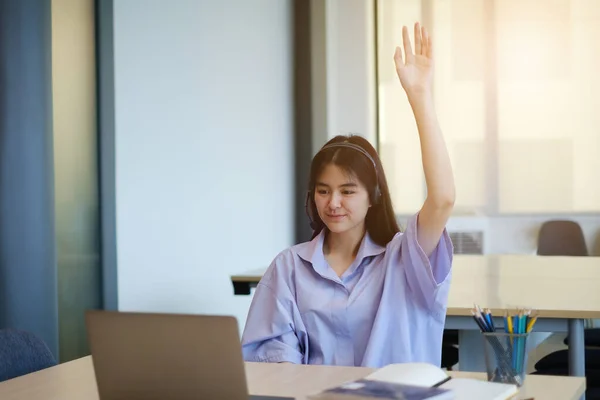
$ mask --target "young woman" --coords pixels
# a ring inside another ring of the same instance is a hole
[[[399,232],[380,159],[369,142],[358,136],[339,136],[329,141],[314,157],[311,167],[307,207],[314,231],[313,240],[286,249],[275,258],[258,285],[251,305],[242,339],[244,359],[250,361],[380,367],[389,363],[426,362],[439,366],[453,251],[445,226],[453,207],[455,192],[450,162],[434,110],[432,94],[432,43],[427,31],[416,23],[415,28],[415,48],[413,53],[407,28],[403,27],[404,60],[400,48],[396,48],[394,58],[399,79],[414,113],[420,138],[423,166],[427,187],[427,197],[422,207],[409,221],[404,233]]]

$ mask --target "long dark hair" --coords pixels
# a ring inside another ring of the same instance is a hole
[[[325,225],[318,215],[314,198],[315,187],[317,179],[327,165],[334,164],[348,173],[356,177],[367,189],[372,206],[368,210],[365,221],[366,229],[373,241],[382,246],[386,246],[400,229],[397,223],[385,175],[381,161],[376,151],[368,141],[359,135],[339,135],[328,141],[314,157],[311,164],[308,187],[307,210],[312,221],[313,238],[321,232]],[[376,172],[370,159],[359,151],[355,149],[343,147],[325,148],[331,144],[344,142],[355,145],[366,151],[371,157],[375,163]]]

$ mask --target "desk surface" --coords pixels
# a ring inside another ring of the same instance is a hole
[[[585,319],[600,319],[600,293],[597,289],[600,285],[600,257],[573,257],[522,255],[454,255],[452,282],[448,302],[448,316],[469,316],[474,303],[486,308],[490,308],[497,317],[503,315],[503,310],[527,307],[538,310],[541,317],[550,318]],[[259,269],[230,277],[233,282],[258,282],[266,269]]]
[[[308,395],[339,384],[368,375],[373,370],[366,368],[319,366],[310,366],[286,364],[246,363],[246,372],[250,393],[261,395],[288,396],[303,399]],[[0,383],[0,400],[98,400],[96,386],[91,357],[86,357],[16,379]],[[519,399],[530,398],[550,400],[559,400],[579,399],[585,390],[585,379],[576,377],[560,377],[528,376],[526,382],[519,395]],[[484,379],[486,375],[477,373],[451,372],[452,376]]]

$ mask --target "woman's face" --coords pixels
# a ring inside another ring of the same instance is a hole
[[[356,228],[363,229],[366,215],[371,205],[367,189],[355,176],[349,174],[334,164],[328,164],[317,178],[315,188],[314,198],[318,214],[321,219],[330,231],[336,233],[342,233]]]

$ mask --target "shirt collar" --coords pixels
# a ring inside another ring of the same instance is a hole
[[[324,273],[330,269],[324,257],[323,250],[323,245],[325,238],[326,228],[323,228],[320,233],[298,250],[298,255],[303,259],[311,263],[313,267],[317,272]],[[361,263],[364,258],[381,254],[385,251],[385,247],[379,245],[372,240],[368,232],[366,232],[362,240],[355,260],[349,270],[349,272],[353,271]]]

